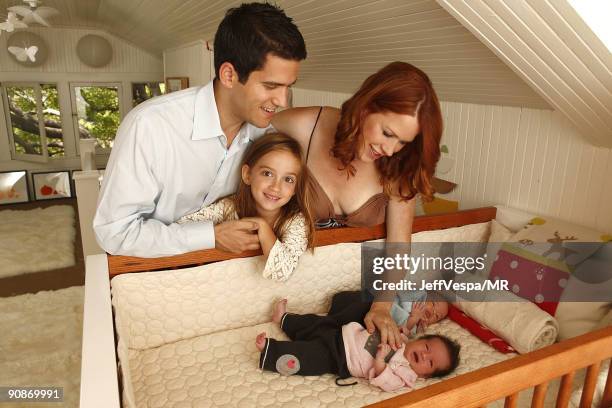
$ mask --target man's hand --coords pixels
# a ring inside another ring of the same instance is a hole
[[[401,345],[400,331],[397,325],[390,315],[391,302],[374,302],[364,319],[364,322],[369,333],[373,333],[377,328],[380,332],[381,336],[381,343],[390,345],[396,351]]]
[[[257,222],[246,220],[239,220],[235,221],[228,221],[214,226],[215,238],[215,248],[221,250],[229,252],[238,253],[249,250],[256,250],[260,248],[259,239],[257,233],[259,226]]]

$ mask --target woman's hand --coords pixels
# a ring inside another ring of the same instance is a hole
[[[400,330],[390,314],[392,303],[390,302],[374,302],[371,307],[369,312],[365,315],[364,322],[369,333],[373,333],[377,329],[380,331],[382,344],[389,344],[396,351],[401,345]]]

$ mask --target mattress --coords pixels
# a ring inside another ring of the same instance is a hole
[[[359,407],[392,397],[402,392],[386,393],[368,384],[367,380],[358,379],[358,385],[337,387],[334,375],[312,376],[282,376],[276,373],[264,372],[258,368],[259,353],[254,344],[255,336],[263,331],[273,338],[288,340],[276,324],[265,323],[258,325],[230,330],[185,340],[146,350],[130,350],[129,355],[136,406],[141,407],[297,407]],[[461,344],[461,363],[457,370],[445,379],[502,361],[515,355],[499,353],[455,323],[447,319],[429,328],[428,333],[440,333],[456,340]],[[584,382],[584,371],[576,375],[570,407],[578,407],[580,399],[579,385]],[[559,381],[550,383],[545,407],[554,408],[553,398],[557,393]],[[519,394],[519,407],[529,407],[533,390],[526,390]],[[600,400],[607,370],[606,365],[601,372],[596,400]],[[440,379],[418,379],[416,389],[444,380]],[[493,408],[503,408],[503,401],[496,401],[487,406]]]
[[[146,350],[131,350],[129,355],[136,407],[278,407],[358,407],[394,396],[369,385],[367,380],[359,379],[358,386],[336,386],[334,375],[312,376],[282,376],[276,373],[264,372],[258,368],[259,353],[255,347],[255,336],[262,331],[277,339],[287,339],[277,325],[265,323],[185,340]],[[495,351],[450,320],[446,320],[429,328],[429,332],[442,333],[462,343],[461,364],[453,376],[501,361],[512,356]],[[417,380],[416,389],[440,381],[440,379]]]

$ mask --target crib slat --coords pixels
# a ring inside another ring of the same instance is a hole
[[[606,383],[604,391],[602,398],[602,402],[601,406],[604,407],[611,407],[612,405],[612,360],[610,360],[609,370],[608,371]]]
[[[598,362],[588,367],[581,398],[580,404],[580,408],[590,408],[592,404],[594,392],[601,363],[602,362]]]
[[[534,395],[533,393],[531,408],[541,408],[544,406],[544,402],[548,385],[548,382],[545,382],[534,387]]]
[[[514,393],[514,394],[507,396],[505,400],[504,408],[517,408],[518,394],[519,393]]]
[[[575,371],[573,371],[563,376],[557,397],[556,408],[567,408],[571,395],[571,391],[573,382],[575,375]]]

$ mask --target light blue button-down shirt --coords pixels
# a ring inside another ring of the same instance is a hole
[[[94,229],[99,245],[109,253],[145,257],[167,256],[215,246],[213,223],[176,224],[177,219],[236,191],[239,179],[239,167],[248,143],[267,131],[245,123],[227,149],[227,139],[221,127],[212,82],[205,86],[184,90],[153,99],[133,109],[124,119],[118,131],[105,173],[94,221]]]

